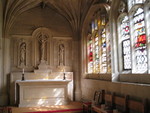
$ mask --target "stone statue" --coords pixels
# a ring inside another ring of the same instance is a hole
[[[64,44],[60,44],[59,47],[59,64],[60,66],[64,66],[64,56],[65,52],[64,54],[65,50]]]
[[[26,57],[26,43],[24,41],[22,44],[21,42],[20,49],[20,65],[23,66],[25,65]]]
[[[45,60],[45,46],[48,39],[48,37],[47,36],[42,33],[44,32],[42,32],[39,37],[39,39],[38,37],[39,41],[41,44],[40,51],[41,49],[41,61],[44,60]]]

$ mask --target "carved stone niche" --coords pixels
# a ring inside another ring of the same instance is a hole
[[[11,39],[11,66],[13,71],[17,71],[23,68],[24,68],[28,71],[34,70],[33,69],[33,64],[32,59],[33,61],[32,56],[33,56],[32,53],[32,41],[31,36],[15,35],[13,35]]]
[[[34,40],[35,44],[34,43],[35,49],[35,67],[38,67],[38,70],[35,70],[35,72],[51,72],[51,70],[48,64],[50,57],[50,53],[49,55],[50,51],[51,47],[50,48],[51,42],[51,37],[50,30],[47,28],[41,27],[37,29],[33,32],[32,36]]]
[[[54,39],[54,66],[56,66],[56,69],[53,71],[71,71],[72,61],[72,38],[70,37],[53,37]]]

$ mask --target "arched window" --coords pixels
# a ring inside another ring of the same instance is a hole
[[[128,0],[128,12],[126,12],[127,10],[122,7],[123,10],[121,10],[119,18],[118,17],[119,22],[118,26],[119,46],[123,47],[122,48],[118,48],[119,52],[119,57],[120,59],[121,57],[122,61],[119,59],[119,62],[121,62],[119,66],[121,70],[120,71],[132,70],[127,72],[138,73],[144,73],[148,71],[148,66],[147,47],[145,24],[144,15],[144,10],[142,4],[146,1],[144,0]],[[123,2],[120,3],[123,4]]]
[[[133,21],[134,25],[133,23],[134,31],[134,45],[135,59],[135,63],[136,69],[135,69],[137,73],[143,73],[147,71],[148,63],[147,56],[147,52],[146,37],[145,25],[144,16],[144,12],[143,7],[142,9],[141,7],[137,9],[133,15]]]
[[[88,73],[110,73],[111,71],[111,60],[110,56],[111,57],[110,53],[109,53],[111,49],[110,48],[110,35],[108,35],[106,35],[106,28],[107,30],[107,33],[109,34],[110,31],[109,30],[106,26],[107,21],[106,16],[106,14],[102,14],[99,12],[97,12],[95,17],[94,18],[91,22],[91,34],[92,35],[88,36],[88,46],[87,44],[88,52],[88,58],[89,56],[88,65]],[[107,44],[108,42],[108,46]]]
[[[136,4],[141,4],[145,2],[147,0],[128,0],[128,10],[129,10]]]
[[[128,16],[124,16],[124,17],[121,21],[121,26],[120,30],[121,34],[122,50],[123,65],[123,69],[126,70],[131,70],[131,66],[132,68],[131,63],[131,49],[130,34],[129,21]]]

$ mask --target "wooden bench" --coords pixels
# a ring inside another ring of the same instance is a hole
[[[92,105],[92,112],[103,113],[112,113],[113,101],[113,94],[109,93],[103,93],[102,97],[105,98],[101,100],[104,100],[102,104],[100,105]]]
[[[112,109],[117,109],[118,111],[122,113],[126,113],[127,111],[127,102],[128,96],[123,97],[121,96],[116,96],[115,94],[114,99],[114,108]]]
[[[92,108],[92,112],[103,113],[113,113],[113,110],[115,110],[119,112],[120,113],[130,113],[132,111],[134,113],[136,112],[141,113],[148,113],[148,111],[147,104],[148,106],[147,100],[145,100],[142,102],[141,102],[134,100],[129,99],[129,96],[118,96],[113,93],[113,94],[108,93],[104,93],[104,96],[102,96],[104,99],[104,103],[103,103],[100,105],[92,105],[91,110]]]
[[[104,92],[104,90],[98,90],[100,91],[95,91],[94,95],[93,100],[89,101],[83,101],[83,113],[91,113],[91,108],[92,104],[99,105],[101,104],[103,100],[102,101],[103,97],[104,96],[102,96]]]
[[[146,99],[141,102],[133,100],[128,100],[127,103],[127,108],[128,112],[131,111],[141,113],[148,113],[147,104],[147,100]]]

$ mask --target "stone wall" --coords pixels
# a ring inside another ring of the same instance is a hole
[[[23,68],[26,72],[31,72],[39,68],[40,63],[41,65],[42,60],[44,60],[49,69],[53,72],[58,72],[62,71],[62,68],[65,67],[65,71],[68,72],[73,72],[74,78],[75,96],[74,96],[76,100],[80,100],[81,94],[80,85],[79,64],[78,60],[79,62],[80,45],[79,41],[73,39],[72,35],[72,31],[68,22],[63,16],[57,13],[53,10],[47,7],[43,8],[39,6],[36,7],[31,9],[19,15],[14,22],[13,26],[11,27],[9,35],[10,43],[10,50],[6,48],[10,53],[10,58],[5,58],[10,60],[9,64],[10,62],[10,68],[9,73],[14,72],[22,72]],[[64,49],[63,55],[60,59],[61,52],[61,49],[60,45],[63,45]],[[45,40],[46,39],[44,43],[44,51],[43,53],[42,44],[42,36]],[[63,62],[60,60],[63,59]],[[26,51],[21,51],[24,50]]]
[[[143,99],[148,99],[150,103],[150,85],[148,84],[149,85],[143,84],[139,84],[123,82],[116,82],[104,81],[98,80],[86,79],[82,79],[82,98],[90,100],[93,99],[94,92],[97,90],[99,90],[103,89],[109,92],[114,92],[119,95],[129,95],[131,98],[140,100]]]
[[[2,57],[3,59],[2,55],[3,57],[2,50],[2,40],[3,42],[2,37],[2,15],[3,15],[2,11],[3,13],[2,8],[2,2],[0,0],[0,67],[2,67],[2,60],[3,62]],[[2,79],[2,68],[0,68],[0,89],[2,87],[2,81],[1,83]],[[2,95],[2,91],[0,90],[0,98]],[[2,99],[0,102],[1,105],[2,101]]]
[[[11,44],[11,71],[21,71],[22,68],[25,68],[25,71],[32,71],[36,68],[38,68],[38,66],[41,62],[41,60],[45,60],[46,62],[53,71],[58,71],[58,68],[65,65],[66,67],[66,71],[72,71],[72,45],[73,41],[72,36],[72,32],[70,28],[69,24],[66,19],[59,14],[57,13],[53,10],[47,7],[41,8],[41,6],[37,6],[37,7],[31,9],[19,15],[14,22],[9,34],[10,34]],[[60,58],[60,51],[61,53],[59,46],[62,44],[64,47],[63,59],[63,63],[61,62],[62,63],[59,62]],[[44,46],[44,52],[42,55],[42,51],[41,34],[46,39],[43,46]],[[22,45],[25,44],[25,50],[23,51]]]

